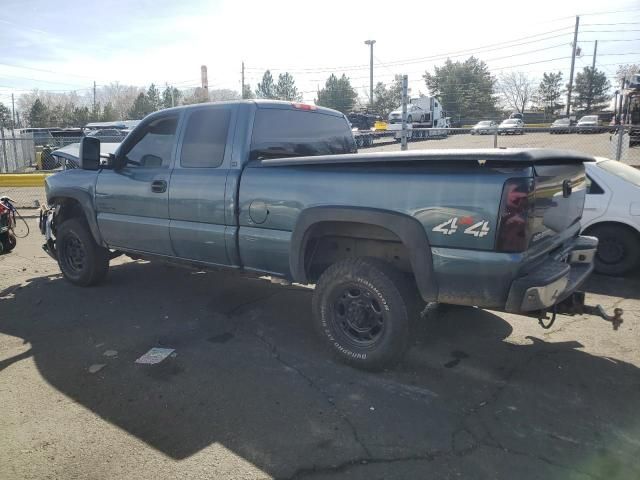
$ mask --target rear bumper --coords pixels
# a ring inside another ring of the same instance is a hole
[[[551,258],[535,269],[527,274],[514,280],[511,286],[505,307],[505,312],[522,313],[546,310],[567,298],[581,286],[593,270],[593,263],[598,243],[596,237],[579,236],[569,248],[562,252],[561,259]]]

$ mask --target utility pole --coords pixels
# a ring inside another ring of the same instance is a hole
[[[16,126],[15,107],[14,96],[13,92],[11,95],[12,107],[12,126],[15,130]]]
[[[593,81],[595,70],[596,59],[598,42],[596,39],[595,42],[592,63],[592,69],[590,73],[589,82],[589,96],[588,111],[590,114],[592,104],[593,92]]]
[[[566,114],[569,118],[571,107],[571,98],[573,83],[574,72],[576,53],[577,47],[577,43],[579,24],[579,16],[576,16],[576,20],[574,34],[571,65],[569,82],[567,90],[567,99]]]
[[[95,116],[96,110],[96,83],[94,80],[93,85],[93,112]]]
[[[245,99],[245,68],[244,61],[242,61],[241,78],[241,89],[242,87],[241,94],[241,98],[244,99]]]
[[[374,100],[373,95],[373,47],[376,42],[376,40],[366,40],[364,43],[370,47],[370,107],[374,108],[373,107]]]
[[[401,150],[403,151],[407,150],[407,138],[408,134],[407,127],[407,115],[408,93],[408,76],[403,74],[402,79],[402,119],[401,142]]]

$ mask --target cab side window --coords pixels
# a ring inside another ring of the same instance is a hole
[[[178,116],[161,118],[155,121],[146,126],[138,140],[129,150],[125,155],[129,167],[138,168],[168,168],[170,164],[173,149],[175,145],[176,137],[176,129],[178,121]]]
[[[207,108],[193,111],[187,120],[186,129],[182,143],[180,161],[181,167],[192,168],[215,168],[220,166],[223,162],[227,140],[231,111],[227,108]]]

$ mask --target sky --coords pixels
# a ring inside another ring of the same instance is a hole
[[[19,95],[31,89],[88,92],[93,86],[113,83],[144,86],[172,84],[181,89],[200,85],[200,65],[208,65],[209,87],[241,90],[241,62],[246,64],[245,78],[254,90],[267,67],[275,74],[290,71],[306,101],[311,101],[330,73],[346,74],[362,98],[369,94],[369,48],[363,41],[374,38],[374,81],[390,82],[395,74],[408,74],[412,94],[428,93],[421,76],[448,58],[463,60],[472,54],[487,62],[494,75],[519,70],[538,80],[545,71],[562,71],[568,79],[575,15],[581,15],[578,42],[583,54],[576,60],[576,70],[591,65],[594,41],[599,40],[596,66],[613,78],[619,63],[640,63],[640,2],[623,0],[540,0],[527,2],[494,0],[446,2],[407,0],[401,2],[339,1],[306,2],[302,1],[126,0],[73,1],[69,0],[0,0],[0,102],[10,103],[10,94]]]

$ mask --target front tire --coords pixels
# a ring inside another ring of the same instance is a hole
[[[363,258],[353,258],[340,261],[330,266],[321,276],[316,286],[312,303],[314,325],[335,355],[343,362],[362,369],[374,371],[393,365],[402,358],[409,345],[409,330],[412,317],[418,315],[419,298],[415,286],[401,273],[388,264],[377,259]]]
[[[77,218],[72,218],[63,222],[58,228],[56,238],[56,247],[59,266],[65,278],[72,283],[79,286],[89,286],[98,284],[105,279],[109,266],[109,250],[98,245],[93,238],[85,221]]]
[[[598,238],[599,242],[598,248],[595,259],[595,271],[602,274],[616,276],[621,276],[636,268],[640,263],[640,240],[637,234],[625,227],[613,225],[602,225],[590,230],[589,234]]]

